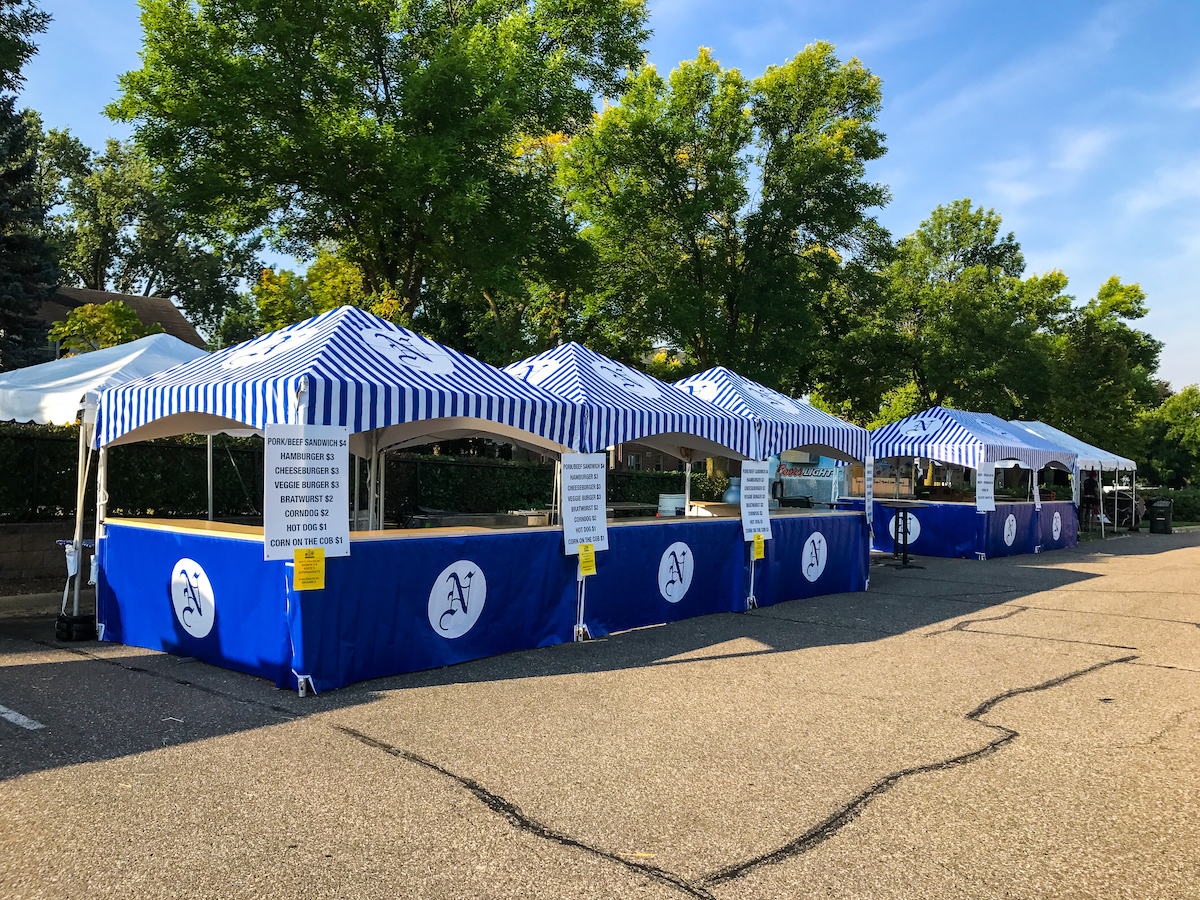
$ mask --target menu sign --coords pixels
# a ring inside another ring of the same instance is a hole
[[[565,555],[578,555],[580,545],[591,544],[594,551],[608,550],[606,477],[608,456],[604,453],[584,454],[567,453],[561,456],[561,494]]]
[[[266,425],[264,463],[264,555],[266,560],[293,560],[296,549],[323,548],[325,558],[349,555],[349,433],[346,427],[293,424]]]
[[[995,473],[994,463],[982,463],[976,474],[976,507],[978,512],[995,511],[995,495],[994,491]]]
[[[741,515],[744,541],[753,541],[756,534],[761,534],[764,540],[772,538],[769,511],[769,461],[743,461],[741,469]]]

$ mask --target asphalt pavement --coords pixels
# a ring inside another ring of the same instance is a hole
[[[1196,898],[1200,884],[1200,534],[1142,534],[1063,551],[982,562],[922,558],[923,571],[872,567],[870,590],[684,622],[375,681],[304,699],[262,680],[172,656],[113,644],[54,642],[55,596],[0,599],[0,897],[573,898]]]

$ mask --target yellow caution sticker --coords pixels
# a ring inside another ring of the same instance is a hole
[[[765,543],[763,533],[755,533],[753,537],[753,560],[763,559],[765,555]]]
[[[594,544],[588,543],[578,545],[580,574],[584,576],[592,575],[596,575],[596,565]]]
[[[323,590],[325,586],[325,553],[323,548],[294,549],[294,589],[298,591],[307,590]]]

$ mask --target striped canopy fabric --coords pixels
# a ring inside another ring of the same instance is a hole
[[[700,398],[753,421],[758,432],[760,452],[767,458],[789,449],[802,448],[816,450],[823,455],[848,461],[864,461],[870,452],[870,435],[868,431],[741,376],[724,367],[716,367],[680,381],[676,385]]]
[[[260,430],[270,423],[299,423],[346,426],[352,434],[401,430],[377,446],[393,446],[429,429],[408,423],[454,424],[456,437],[477,430],[552,450],[578,449],[580,416],[573,405],[541,389],[509,377],[497,369],[356,308],[347,306],[180,366],[114,388],[101,394],[96,432],[99,446],[181,433],[244,429]]]
[[[1069,470],[1075,462],[1075,453],[1044,441],[1024,440],[1015,428],[1003,419],[990,414],[947,409],[939,406],[882,427],[870,433],[875,458],[926,457],[979,470],[982,465],[1007,460],[1017,460],[1035,471],[1056,462]]]
[[[1039,421],[1025,422],[1012,420],[1011,424],[1025,440],[1027,434],[1033,437],[1043,439],[1077,454],[1076,467],[1082,471],[1093,469],[1104,471],[1115,471],[1119,470],[1136,471],[1136,463],[1129,459],[1087,443],[1069,434]]]
[[[585,413],[584,444],[588,452],[598,452],[617,444],[636,440],[681,456],[725,455],[745,459],[759,459],[756,433],[751,421],[684,391],[572,342],[506,367],[504,371],[523,381],[538,386],[577,405]]]

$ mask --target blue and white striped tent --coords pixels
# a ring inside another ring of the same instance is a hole
[[[753,421],[758,431],[760,452],[767,458],[789,449],[811,450],[836,460],[864,462],[870,451],[870,435],[868,431],[741,376],[724,367],[716,367],[680,381],[675,384],[700,398]]]
[[[698,398],[687,391],[661,381],[572,342],[506,367],[504,371],[530,384],[537,385],[579,406],[585,417],[583,445],[587,452],[599,452],[623,442],[637,441],[687,459],[720,456],[742,459],[759,459],[756,433],[752,421]]]
[[[1070,471],[1075,461],[1075,453],[1042,441],[1026,440],[1006,421],[994,415],[953,410],[938,406],[882,427],[870,433],[875,458],[926,457],[946,463],[977,469],[984,465],[1005,461],[1016,461],[1031,469],[1038,470],[1055,463]]]
[[[495,368],[356,308],[343,306],[307,321],[101,393],[96,440],[101,447],[184,433],[259,432],[268,424],[295,423],[347,426],[352,434],[351,449],[360,456],[370,455],[362,433],[372,432],[374,450],[482,433],[556,453],[579,448],[579,415],[574,405],[536,387],[511,378]]]

